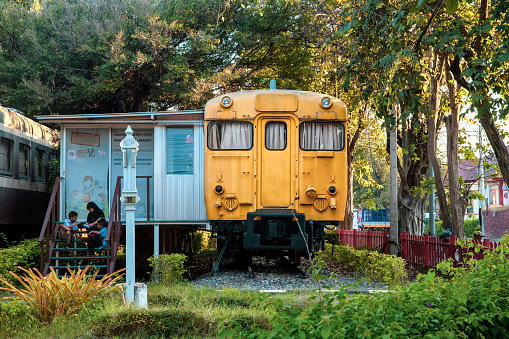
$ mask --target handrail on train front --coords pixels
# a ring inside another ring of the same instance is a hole
[[[50,199],[43,223],[40,235],[38,240],[40,244],[40,271],[44,276],[48,272],[43,272],[47,266],[43,264],[48,264],[48,270],[51,256],[51,251],[50,247],[54,242],[56,238],[55,228],[56,224],[55,222],[59,203],[57,199],[60,185],[60,177],[56,177],[53,187]],[[44,241],[46,238],[46,251],[44,251]],[[44,254],[46,254],[46,260],[44,260]],[[49,241],[51,236],[51,242]]]

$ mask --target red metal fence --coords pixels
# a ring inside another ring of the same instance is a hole
[[[399,234],[399,243],[401,251],[401,257],[411,264],[428,267],[436,267],[437,264],[445,259],[452,258],[457,262],[461,262],[468,257],[467,252],[474,252],[473,258],[481,260],[484,256],[485,250],[476,253],[471,249],[458,247],[456,244],[456,237],[452,236],[446,241],[441,240],[437,237],[426,235],[412,235],[405,233]],[[384,249],[384,245],[389,241],[389,236],[387,231],[382,232],[378,231],[346,230],[341,229],[336,231],[339,236],[340,241],[354,248],[363,247],[367,247]],[[500,243],[491,241],[485,238],[482,243],[486,250],[491,250],[496,248]],[[464,244],[467,244],[468,239],[463,239]],[[474,245],[480,242],[474,242]]]

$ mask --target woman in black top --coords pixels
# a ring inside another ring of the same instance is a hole
[[[104,212],[93,202],[88,202],[87,207],[87,211],[88,209],[89,213],[87,217],[87,223],[89,227],[91,227],[97,225],[97,221],[101,218],[105,218]]]
[[[87,210],[89,211],[87,218],[86,224],[82,225],[86,228],[87,233],[88,233],[92,230],[97,230],[97,226],[99,218],[100,219],[105,219],[104,212],[93,202],[88,202],[87,206]],[[79,235],[76,237],[82,241],[86,242],[87,238]]]

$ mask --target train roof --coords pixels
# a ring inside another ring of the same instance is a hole
[[[23,113],[15,109],[0,106],[0,128],[31,138],[38,140],[43,140],[53,145],[58,141],[58,132],[31,119],[23,115]]]
[[[340,99],[324,94],[313,92],[290,90],[274,89],[272,90],[255,90],[235,92],[217,96],[209,101],[205,107],[205,120],[212,120],[221,119],[227,117],[231,119],[254,119],[257,114],[266,113],[276,113],[292,112],[300,119],[306,120],[325,119],[327,120],[334,119],[346,121],[347,117],[347,109],[345,104]],[[230,97],[232,102],[231,106],[225,107],[221,105],[221,100],[226,96]],[[332,105],[328,108],[324,108],[321,104],[321,99],[327,97],[330,101]],[[235,105],[235,103],[242,100],[242,105]]]

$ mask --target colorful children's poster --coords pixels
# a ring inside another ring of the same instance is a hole
[[[88,213],[86,206],[88,202],[93,201],[102,209],[107,217],[109,213],[108,208],[108,174],[109,160],[108,156],[99,156],[99,151],[109,150],[109,129],[72,129],[68,128],[66,135],[66,144],[68,149],[65,170],[65,183],[66,197],[65,218],[71,210],[78,212],[78,220],[86,220]]]

